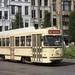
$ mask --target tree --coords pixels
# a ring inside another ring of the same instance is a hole
[[[45,9],[44,17],[44,21],[42,25],[44,28],[47,27],[51,27],[50,18],[50,13],[46,10]]]
[[[69,39],[71,42],[75,42],[75,11],[72,11],[69,17],[69,21],[68,26],[69,24]]]
[[[15,14],[15,18],[13,23],[12,21],[12,29],[23,28],[23,21],[21,13],[21,11],[19,11]]]

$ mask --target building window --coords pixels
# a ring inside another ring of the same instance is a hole
[[[69,16],[67,15],[63,15],[62,18],[63,25],[67,25],[69,21]]]
[[[35,0],[31,0],[31,5],[35,5]]]
[[[13,6],[15,5],[11,6],[11,14],[15,14],[15,6]]]
[[[42,4],[42,0],[39,0],[40,7]]]
[[[17,0],[20,1],[22,0]]]
[[[44,0],[44,6],[48,6],[48,0]]]
[[[4,11],[4,15],[5,19],[8,19],[8,11]]]
[[[56,0],[53,0],[53,11],[56,11]]]
[[[56,26],[56,15],[53,15],[53,25]]]
[[[2,19],[2,11],[0,11],[0,19]]]
[[[70,11],[71,9],[71,2],[69,1],[63,1],[62,3],[63,7],[62,5],[63,11]]]
[[[8,0],[4,0],[4,6],[7,6],[8,2]]]
[[[25,6],[25,15],[28,15],[28,6]]]
[[[18,11],[22,12],[20,11],[22,11],[22,6],[18,6]]]
[[[25,0],[25,2],[28,2],[28,0]]]
[[[25,22],[25,27],[28,27],[28,22]]]
[[[32,10],[32,18],[35,18],[35,10]]]
[[[25,20],[25,27],[28,27],[29,25],[28,20]]]
[[[10,1],[14,1],[16,0],[12,0]]]
[[[0,0],[0,5],[1,7],[2,0]]]
[[[8,30],[8,26],[5,26],[5,30]]]
[[[42,10],[40,10],[40,18],[42,18]]]

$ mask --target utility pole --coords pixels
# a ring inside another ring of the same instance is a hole
[[[53,27],[53,0],[51,0],[50,8],[51,16],[50,15],[51,19],[51,27]]]
[[[64,42],[63,30],[62,18],[62,0],[60,0],[60,28],[62,32],[62,44],[63,42],[62,46],[64,46],[63,40]]]
[[[62,32],[62,37],[63,35],[63,29],[62,18],[62,0],[60,0],[60,28]]]
[[[38,28],[42,27],[41,26],[40,19],[40,0],[37,0],[38,4]]]
[[[63,32],[62,20],[62,0],[60,0],[60,28]]]
[[[3,14],[1,15],[2,19],[2,31],[6,30],[5,29],[4,22],[4,15]],[[4,4],[4,0],[2,0],[2,4],[3,8],[4,9],[4,5],[3,4]],[[3,13],[4,11],[3,9]]]
[[[11,21],[10,16],[10,0],[9,0],[9,4],[7,6],[9,10],[9,29],[11,29],[12,28],[10,22]]]
[[[35,15],[34,10],[34,4],[35,6],[34,0],[32,0],[32,6],[33,10],[32,8],[33,18],[33,26],[35,26],[35,18],[34,13]]]

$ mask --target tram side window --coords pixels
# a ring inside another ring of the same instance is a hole
[[[31,36],[26,36],[26,46],[31,46]]]
[[[22,36],[21,39],[21,46],[25,46],[25,36]]]
[[[5,46],[5,38],[2,38],[2,46]]]
[[[9,38],[6,38],[6,46],[9,46],[10,45],[10,41]]]
[[[15,45],[18,46],[19,46],[19,37],[16,37],[15,40]]]
[[[0,47],[1,45],[1,37],[0,39]]]

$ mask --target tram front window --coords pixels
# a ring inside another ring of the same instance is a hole
[[[44,46],[62,46],[62,37],[60,36],[44,36]]]

